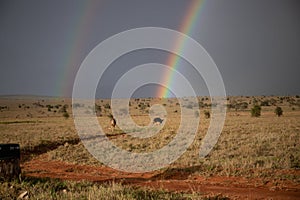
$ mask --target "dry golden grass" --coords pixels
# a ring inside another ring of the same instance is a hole
[[[206,134],[210,121],[204,117],[204,110],[210,110],[209,106],[200,109],[200,123],[196,138],[193,143],[181,157],[169,167],[184,169],[191,166],[197,166],[191,173],[206,175],[217,175],[254,177],[279,178],[287,178],[300,183],[300,176],[285,177],[273,171],[285,169],[294,170],[300,167],[300,98],[292,97],[262,97],[228,97],[228,104],[234,105],[244,102],[249,104],[248,108],[242,109],[231,108],[227,110],[226,121],[221,135],[217,144],[208,156],[201,160],[198,155],[202,137]],[[9,107],[6,109],[2,109],[0,115],[0,143],[21,143],[21,148],[30,150],[33,155],[35,147],[42,148],[48,152],[49,159],[60,160],[77,164],[102,165],[91,156],[78,139],[72,117],[65,119],[60,111],[62,105],[68,105],[67,111],[71,116],[71,99],[45,98],[20,98],[0,98],[0,105]],[[162,147],[173,139],[179,126],[180,116],[180,108],[176,99],[131,99],[130,104],[130,113],[134,121],[141,126],[147,125],[151,122],[148,113],[151,105],[160,104],[164,106],[168,114],[166,124],[158,134],[148,139],[140,139],[125,135],[123,131],[118,128],[112,133],[110,129],[108,116],[111,112],[107,105],[111,102],[107,100],[97,100],[96,104],[101,106],[101,112],[97,113],[99,122],[105,132],[109,135],[112,142],[124,149],[134,152],[146,152],[153,151]],[[263,106],[261,118],[251,117],[250,110],[255,102],[259,104],[266,101],[271,102],[277,101],[274,105]],[[275,106],[281,106],[284,112],[282,117],[277,117],[274,112]],[[201,105],[210,104],[209,98],[200,96]],[[53,106],[49,112],[47,105]],[[151,127],[155,129],[160,127]]]

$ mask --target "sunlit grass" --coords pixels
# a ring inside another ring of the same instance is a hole
[[[47,199],[51,200],[53,199],[57,200],[72,199],[91,199],[112,200],[110,199],[119,200],[126,200],[141,199],[145,200],[160,199],[172,199],[177,200],[192,199],[208,199],[208,197],[197,193],[190,194],[186,193],[172,193],[167,191],[161,190],[156,190],[144,189],[131,186],[124,186],[118,183],[99,184],[82,181],[80,182],[68,181],[64,181],[53,179],[26,178],[26,179],[19,183],[18,181],[4,182],[0,182],[0,198],[4,200],[16,199],[21,194],[25,192],[27,198],[32,199]],[[216,198],[221,199],[219,196],[215,196]]]
[[[228,110],[224,127],[218,142],[214,148],[206,158],[200,160],[199,152],[201,141],[207,131],[211,119],[205,119],[204,111],[210,107],[201,108],[199,128],[195,140],[183,155],[168,168],[186,168],[184,167],[197,166],[193,173],[209,176],[213,175],[259,177],[266,176],[270,178],[280,177],[280,174],[269,172],[286,169],[293,170],[300,168],[300,111],[299,106],[289,104],[284,98],[282,103],[277,103],[282,107],[284,112],[282,117],[277,117],[274,112],[275,106],[263,106],[261,118],[250,117],[250,109],[253,104],[249,104],[247,109],[237,111],[233,109]],[[21,148],[29,150],[38,147],[48,148],[47,154],[49,160],[59,160],[76,164],[101,165],[85,148],[79,140],[72,118],[66,119],[60,113],[52,111],[48,112],[46,107],[36,107],[32,104],[38,100],[33,99],[22,102],[21,100],[15,101],[1,100],[1,105],[9,105],[9,110],[2,111],[0,117],[0,143],[21,143]],[[104,105],[108,104],[110,100],[96,101],[102,108],[101,114],[98,118],[99,123],[111,141],[120,148],[132,152],[151,152],[161,148],[171,141],[177,133],[180,120],[180,108],[176,99],[141,99],[131,100],[130,113],[134,121],[140,126],[146,126],[152,123],[147,112],[148,106],[143,111],[139,106],[141,102],[151,105],[160,103],[167,110],[166,122],[164,126],[149,126],[152,131],[160,130],[157,134],[149,138],[142,139],[129,136],[128,132],[138,132],[142,129],[124,131],[118,128],[111,132],[108,115],[112,112],[108,109],[104,109]],[[39,102],[44,105],[71,104],[70,100],[52,99]],[[229,102],[251,102],[254,98],[238,97],[230,97]],[[255,97],[261,101],[272,98],[281,101],[279,97]],[[299,177],[294,176],[289,178],[300,182]],[[210,100],[205,98],[203,102],[209,104]],[[67,111],[71,114],[71,105]],[[55,144],[56,148],[50,149]],[[20,104],[25,106],[19,108]],[[70,144],[65,145],[66,141]]]

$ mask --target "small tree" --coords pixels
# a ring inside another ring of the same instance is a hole
[[[208,111],[204,111],[204,114],[207,119],[210,118],[210,112]]]
[[[253,117],[257,117],[261,116],[261,106],[257,105],[256,105],[251,109],[251,116]]]
[[[275,113],[279,118],[282,114],[283,116],[283,112],[282,108],[277,106],[274,112],[275,112]]]
[[[63,113],[63,117],[66,119],[68,119],[70,116],[67,111]]]

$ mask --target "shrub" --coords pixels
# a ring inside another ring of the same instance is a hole
[[[102,110],[101,106],[96,104],[95,103],[95,108],[96,112],[101,112]]]
[[[63,114],[63,118],[64,117],[67,119],[70,117],[68,113],[69,112],[64,112]]]
[[[270,104],[274,106],[275,104],[276,106],[277,100],[273,98],[271,99],[270,100]]]
[[[262,101],[260,105],[263,106],[270,106],[269,103],[269,101],[267,100],[263,101]]]
[[[283,112],[282,108],[277,106],[274,112],[275,112],[275,113],[279,118],[283,113]]]
[[[227,104],[227,108],[230,109],[240,110],[244,110],[248,108],[248,104],[249,103],[245,102],[236,103],[238,102],[233,102],[229,104]]]
[[[243,110],[248,108],[248,103],[246,102],[242,102],[237,105],[239,107],[237,108]]]
[[[259,101],[255,98],[253,98],[252,102],[255,106],[258,102]]]
[[[59,112],[62,113],[66,113],[67,111],[68,105],[66,104],[60,108]]]
[[[145,110],[147,106],[143,103],[142,102],[137,106],[139,106],[141,110]]]
[[[261,106],[257,105],[256,105],[251,109],[251,116],[253,117],[257,117],[261,116]]]
[[[208,111],[204,111],[204,114],[207,119],[210,118],[210,112]]]
[[[204,107],[204,103],[201,101],[199,101],[199,108],[203,108]]]
[[[111,108],[109,104],[107,102],[104,106],[105,109],[110,109]]]

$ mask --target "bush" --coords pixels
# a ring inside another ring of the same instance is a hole
[[[236,111],[239,110],[244,110],[248,108],[248,104],[249,103],[245,102],[236,103],[238,102],[233,102],[229,104],[227,104],[227,108],[230,109],[235,109]]]
[[[277,106],[274,112],[275,112],[275,113],[279,118],[283,113],[283,112],[282,108]]]
[[[68,105],[66,104],[60,108],[59,112],[62,113],[66,113],[67,111]]]
[[[203,108],[204,107],[204,103],[201,101],[199,101],[199,108]]]
[[[204,114],[207,119],[210,118],[210,112],[208,111],[204,111]]]
[[[257,117],[261,116],[261,106],[257,105],[256,105],[251,109],[251,116],[253,117]]]
[[[70,117],[68,113],[69,112],[64,112],[63,114],[63,118],[64,117],[67,119]]]
[[[95,103],[95,108],[96,112],[101,112],[102,110],[101,106],[96,104]]]
[[[111,108],[109,104],[107,102],[104,106],[105,109],[110,109]]]
[[[269,101],[267,100],[263,101],[262,101],[260,105],[263,106],[270,106],[269,103]]]

